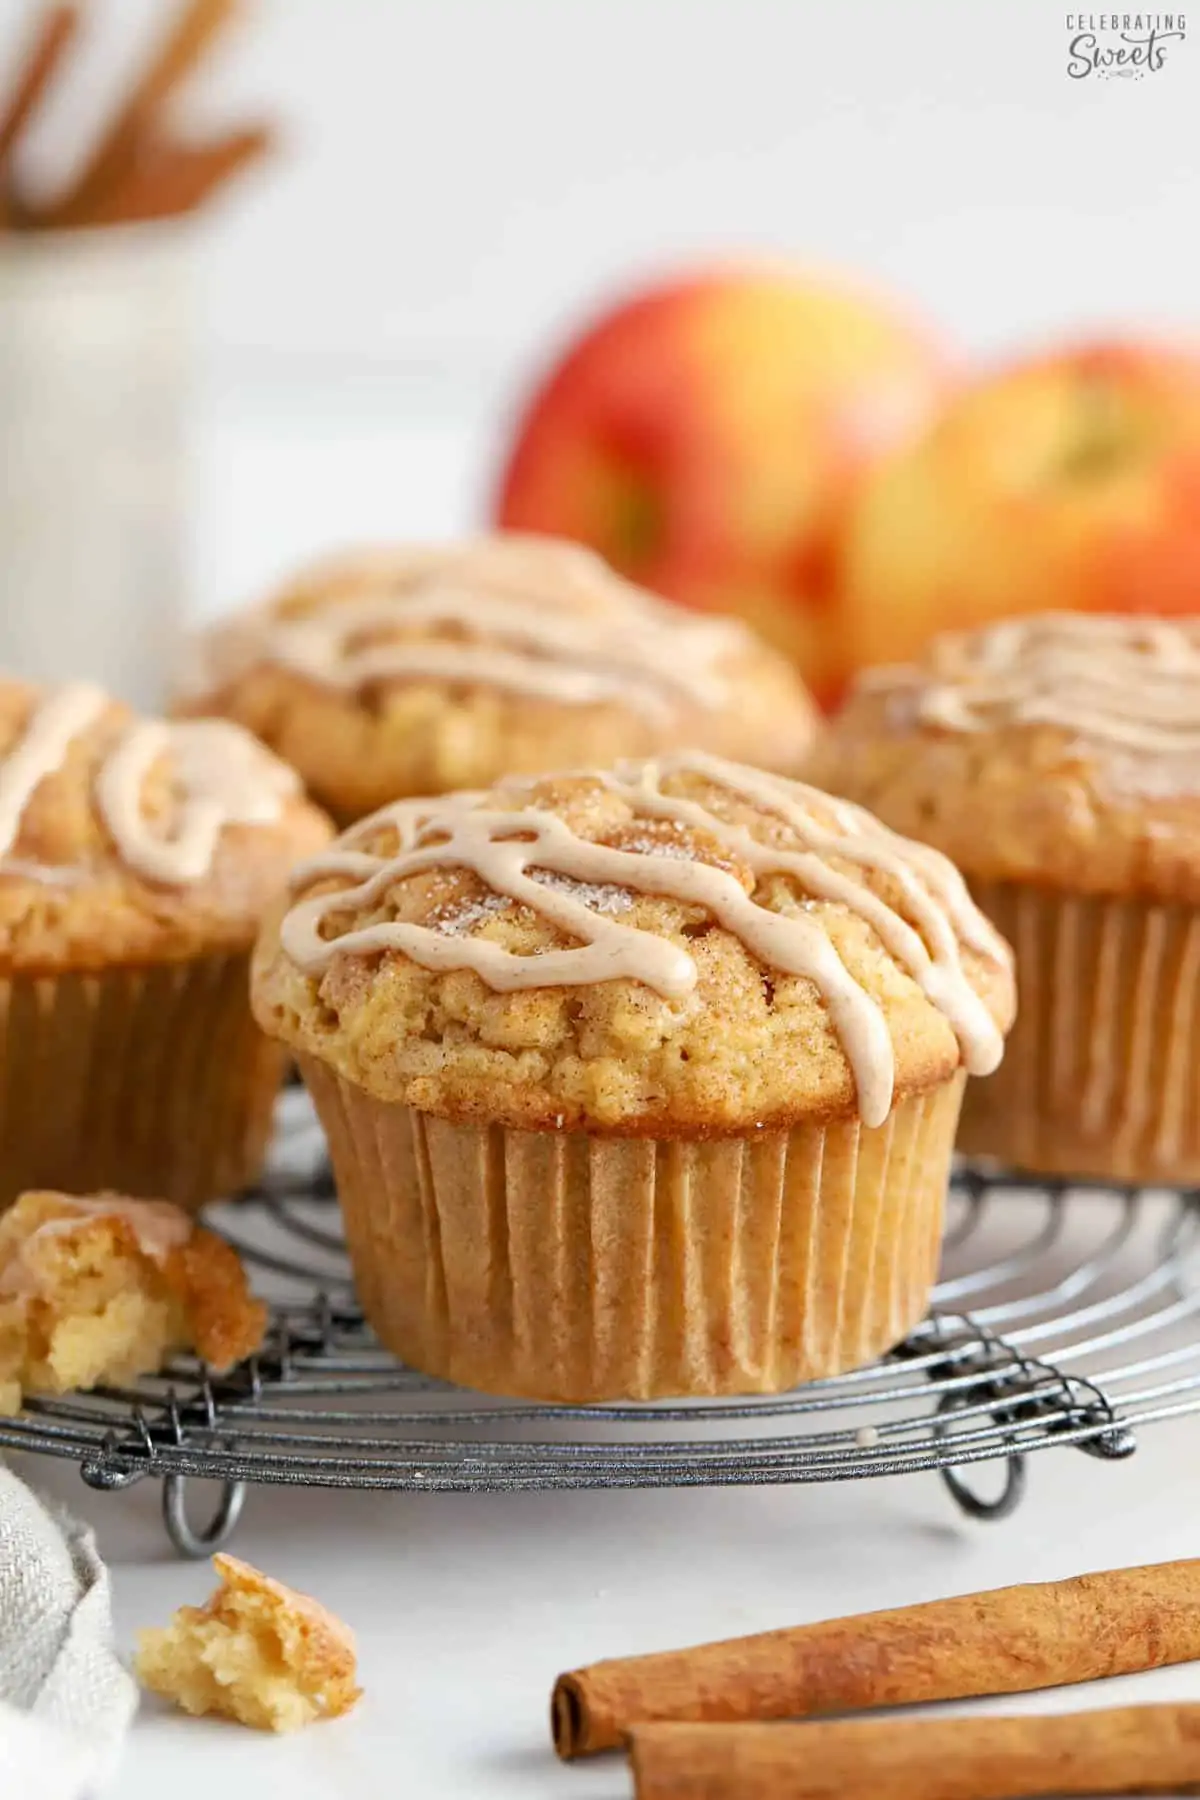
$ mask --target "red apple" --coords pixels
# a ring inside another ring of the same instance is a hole
[[[1200,612],[1200,357],[1178,348],[1128,342],[1076,345],[995,371],[958,395],[921,439],[874,471],[861,489],[845,531],[840,602],[848,649],[855,664],[911,659],[940,627],[977,625],[1002,616],[1057,609],[1165,613]]]
[[[741,614],[792,655],[818,695],[831,696],[847,674],[832,582],[844,506],[867,465],[923,425],[945,387],[945,364],[928,339],[884,304],[797,271],[749,268],[715,270],[652,289],[612,311],[569,348],[545,378],[522,419],[498,489],[494,518],[504,527],[558,534],[589,544],[626,575],[687,605]]]

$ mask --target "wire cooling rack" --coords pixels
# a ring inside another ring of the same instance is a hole
[[[73,1459],[95,1489],[120,1489],[146,1477],[161,1478],[166,1531],[182,1554],[203,1555],[232,1535],[250,1483],[443,1491],[659,1487],[810,1482],[937,1469],[963,1511],[980,1518],[1005,1517],[1023,1496],[1028,1453],[1069,1444],[1105,1460],[1131,1455],[1138,1426],[1200,1409],[1200,1195],[1113,1190],[1060,1182],[1037,1184],[965,1169],[954,1179],[943,1273],[928,1320],[895,1352],[871,1367],[770,1398],[676,1404],[558,1407],[494,1402],[407,1371],[375,1344],[355,1301],[321,1135],[301,1090],[284,1095],[273,1159],[262,1187],[233,1205],[214,1209],[209,1222],[237,1244],[272,1303],[271,1334],[259,1355],[223,1377],[186,1358],[134,1386],[30,1402],[21,1418],[0,1420],[0,1446]],[[199,1525],[189,1515],[187,1483],[195,1477],[222,1483],[217,1510]],[[983,1498],[964,1471],[991,1460],[1002,1467],[999,1492]]]

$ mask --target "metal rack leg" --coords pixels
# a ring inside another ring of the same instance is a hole
[[[989,1501],[976,1494],[956,1468],[947,1466],[939,1471],[941,1478],[960,1509],[969,1516],[979,1520],[998,1521],[1007,1517],[1017,1508],[1025,1496],[1027,1484],[1027,1464],[1023,1453],[1012,1453],[1005,1460],[1005,1481],[1003,1489],[996,1499]]]
[[[976,1493],[958,1467],[951,1464],[938,1469],[942,1480],[960,1509],[972,1519],[987,1521],[999,1521],[1011,1515],[1023,1500],[1027,1487],[1027,1462],[1024,1453],[1013,1450],[1004,1458],[1005,1478],[1003,1488],[995,1500],[987,1500]],[[969,1396],[959,1392],[944,1394],[939,1404],[934,1427],[935,1436],[945,1442],[948,1436],[946,1421],[960,1407],[968,1403]],[[1009,1424],[1012,1414],[999,1404],[991,1416],[998,1425]]]
[[[236,1527],[246,1499],[246,1482],[231,1478],[224,1481],[220,1500],[207,1524],[194,1528],[187,1514],[187,1476],[171,1472],[164,1477],[162,1483],[162,1509],[165,1528],[176,1550],[190,1558],[203,1558],[226,1543]]]

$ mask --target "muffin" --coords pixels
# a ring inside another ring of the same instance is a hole
[[[872,672],[837,719],[823,766],[827,784],[877,812],[889,825],[936,845],[964,871],[979,905],[1015,947],[1021,1010],[1005,1064],[993,1080],[972,1088],[964,1112],[961,1147],[1027,1170],[1132,1182],[1192,1183],[1200,1180],[1200,622],[1062,614],[1035,617],[936,640],[922,665]]]
[[[254,1025],[248,1002],[247,962],[258,924],[294,862],[328,841],[328,822],[301,797],[297,776],[237,726],[221,721],[178,723],[140,719],[90,685],[77,683],[50,690],[0,680],[0,1209],[31,1187],[86,1193],[108,1188],[191,1207],[242,1185],[259,1169],[284,1058]]]
[[[80,1198],[51,1191],[24,1193],[0,1219],[0,1414],[19,1411],[25,1392],[58,1395],[103,1383],[124,1383],[160,1369],[173,1353],[190,1350],[220,1371],[260,1349],[267,1326],[267,1306],[251,1296],[244,1269],[234,1249],[181,1210],[163,1202],[105,1194]]]
[[[944,858],[892,835],[859,809],[787,780],[693,751],[595,772],[509,780],[489,791],[385,807],[295,874],[293,895],[267,922],[256,953],[252,996],[260,1024],[295,1051],[327,1132],[362,1303],[381,1341],[418,1369],[484,1390],[568,1401],[774,1391],[867,1360],[899,1340],[922,1317],[937,1264],[947,1172],[966,1074],[996,1066],[1014,1003],[1009,954]]]
[[[300,771],[312,795],[344,825],[394,799],[488,785],[507,773],[599,765],[688,743],[773,768],[797,773],[815,735],[816,710],[792,667],[736,621],[691,614],[624,582],[588,550],[548,538],[500,535],[455,546],[388,550],[345,557],[300,577],[270,604],[218,626],[199,642],[181,712],[227,716],[244,725]]]

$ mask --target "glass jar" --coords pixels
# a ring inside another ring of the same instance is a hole
[[[185,606],[187,448],[190,365],[189,233],[158,224],[0,237],[0,671],[44,682],[86,676],[146,710],[161,707],[173,669]]]

